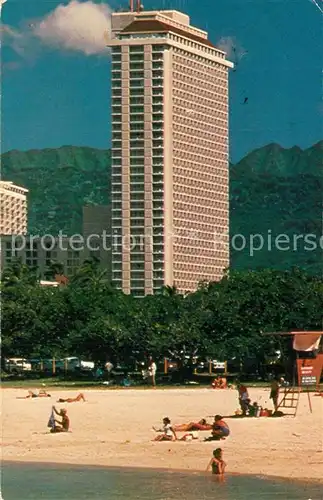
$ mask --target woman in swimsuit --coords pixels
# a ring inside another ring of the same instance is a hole
[[[73,398],[69,398],[65,399],[61,398],[56,402],[61,403],[69,403],[78,402],[82,400],[84,402],[85,402],[85,398],[83,394],[84,393],[79,393],[77,397]]]
[[[219,448],[213,451],[213,456],[210,461],[207,467],[206,471],[208,471],[211,466],[212,469],[212,474],[221,475],[223,475],[225,470],[226,464],[223,460],[223,455],[222,450],[223,449]]]
[[[217,414],[214,418],[214,422],[212,428],[212,434],[211,439],[213,440],[217,440],[224,439],[229,436],[230,432],[228,425],[224,421],[222,416],[218,415]]]
[[[17,399],[27,399],[31,398],[46,397],[51,397],[51,395],[47,393],[44,389],[40,389],[42,390],[39,390],[38,394],[35,393],[30,390],[28,391],[28,395],[24,397]]]
[[[204,431],[211,430],[213,426],[211,425],[213,424],[208,424],[206,420],[202,419],[198,422],[192,422],[185,424],[174,426],[174,430],[178,432],[182,432],[197,431],[197,430]]]

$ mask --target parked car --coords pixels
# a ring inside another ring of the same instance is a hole
[[[62,360],[63,362],[66,367],[67,371],[73,371],[77,370],[88,371],[94,370],[95,366],[95,363],[91,361],[85,361],[80,359],[76,357],[67,357]]]
[[[23,358],[10,358],[5,360],[5,364],[6,370],[13,373],[16,372],[16,373],[26,371],[31,371],[32,367],[30,362],[27,359]]]

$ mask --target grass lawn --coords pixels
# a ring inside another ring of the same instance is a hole
[[[104,384],[103,381],[91,380],[76,380],[65,379],[62,377],[53,377],[17,379],[14,380],[10,377],[3,375],[1,381],[1,385],[2,389],[11,388],[23,388],[27,390],[33,387],[43,387],[55,389],[55,388],[76,389],[87,389],[85,390],[98,389],[115,390],[120,388],[136,390],[145,390],[152,387],[150,385],[140,382],[138,385],[138,382],[129,387],[123,387],[121,384],[115,383],[111,385]],[[194,389],[208,388],[210,385],[205,377],[201,377],[201,383],[183,384],[170,383],[166,384],[163,382],[158,383],[158,378],[156,390],[169,390],[177,388]],[[270,382],[258,381],[245,381],[241,378],[241,382],[248,387],[262,387],[266,388],[270,386]],[[320,384],[320,390],[323,390],[323,384]]]

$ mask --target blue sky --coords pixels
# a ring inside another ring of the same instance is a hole
[[[230,78],[230,153],[232,161],[238,160],[253,149],[272,142],[280,143],[284,148],[296,145],[306,148],[322,139],[323,109],[321,100],[322,56],[322,15],[310,0],[170,0],[144,0],[145,8],[173,8],[186,11],[191,17],[191,22],[200,28],[208,30],[210,39],[215,42],[224,37],[233,37],[238,51],[247,52],[241,59]],[[107,149],[110,145],[109,99],[110,95],[109,71],[110,67],[109,58],[102,55],[85,55],[79,52],[60,50],[34,42],[22,53],[7,45],[3,49],[2,58],[3,72],[2,95],[2,152],[16,148],[22,150],[69,145],[84,145]],[[21,25],[46,16],[63,2],[47,0],[7,0],[2,11],[3,23],[13,29],[19,29]],[[113,8],[125,5],[127,1],[110,0],[109,4]],[[248,97],[248,103],[243,105],[244,97]]]

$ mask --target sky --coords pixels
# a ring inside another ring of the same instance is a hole
[[[110,64],[109,51],[105,48],[110,26],[109,19],[110,11],[127,5],[127,0],[112,0],[108,3],[79,1],[61,2],[54,0],[0,0],[2,4],[2,129],[1,146],[2,152],[14,149],[22,150],[60,147],[64,145],[89,146],[103,149],[110,148]],[[254,149],[275,142],[288,149],[296,145],[306,149],[323,138],[322,72],[323,34],[322,0],[294,0],[144,0],[145,10],[171,8],[184,11],[191,16],[191,24],[208,31],[211,41],[227,49],[229,57],[238,64],[230,76],[230,158],[234,163]]]

